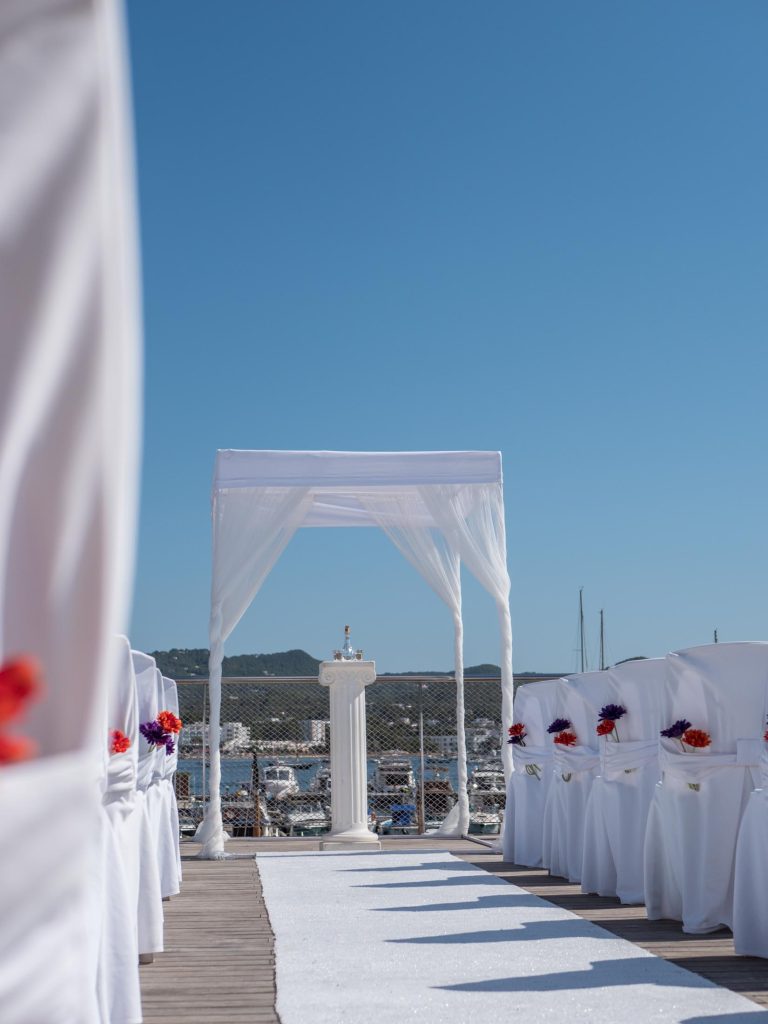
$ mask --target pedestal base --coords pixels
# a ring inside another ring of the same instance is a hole
[[[364,835],[334,836],[330,835],[320,842],[320,850],[333,850],[340,851],[347,850],[354,851],[367,850],[377,851],[381,851],[381,842],[374,833],[369,833],[371,839],[367,839]]]

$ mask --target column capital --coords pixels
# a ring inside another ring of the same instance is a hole
[[[319,684],[329,687],[336,683],[352,683],[363,687],[375,682],[377,674],[374,661],[344,661],[334,660],[321,662],[319,673]]]

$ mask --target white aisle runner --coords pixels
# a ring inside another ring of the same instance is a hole
[[[257,861],[276,945],[277,1009],[283,1024],[347,1024],[473,1024],[480,1020],[525,1020],[527,1024],[589,1022],[717,1024],[765,1024],[768,1014],[750,1001],[648,953],[630,943],[444,852],[259,853]]]

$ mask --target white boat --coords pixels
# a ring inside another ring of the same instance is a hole
[[[278,800],[295,793],[299,793],[299,787],[294,769],[291,765],[279,764],[264,766],[261,771],[261,786],[268,799]]]
[[[331,819],[327,808],[319,798],[305,793],[282,797],[280,805],[275,812],[277,824],[282,834],[289,837],[300,836],[313,836],[327,833],[331,827]]]
[[[317,772],[309,787],[309,791],[319,794],[326,799],[330,799],[331,793],[331,773],[330,766],[326,765],[322,765]]]
[[[410,760],[400,757],[379,758],[375,763],[375,771],[371,789],[376,793],[414,793],[416,788],[414,772]]]
[[[477,765],[469,777],[468,786],[470,794],[475,793],[485,793],[506,795],[506,785],[502,765]]]

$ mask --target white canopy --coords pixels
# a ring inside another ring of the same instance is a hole
[[[464,731],[463,654],[460,571],[462,561],[496,600],[501,630],[502,718],[511,723],[513,691],[511,652],[512,645],[502,483],[501,457],[499,452],[418,452],[396,453],[242,451],[222,450],[217,453],[213,487],[213,558],[209,673],[211,758],[210,801],[198,835],[204,844],[201,857],[223,857],[224,832],[221,819],[219,738],[223,644],[253,600],[272,567],[299,527],[377,526],[382,529],[452,611],[455,630],[455,669],[457,685],[457,735],[459,754],[459,810],[457,832],[466,832],[469,824]],[[506,772],[511,770],[509,749],[502,743]]]

